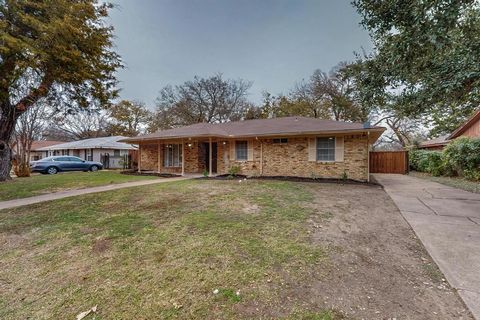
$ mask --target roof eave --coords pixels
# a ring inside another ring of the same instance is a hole
[[[454,139],[458,137],[464,132],[474,123],[477,121],[480,121],[480,109],[479,109],[466,121],[448,136],[447,140],[449,140]]]
[[[294,132],[279,132],[263,134],[230,135],[203,134],[191,135],[166,136],[160,137],[153,137],[143,138],[139,137],[135,138],[131,138],[120,140],[120,142],[129,143],[138,143],[151,141],[164,140],[186,139],[193,138],[215,138],[228,139],[251,138],[261,137],[268,138],[266,137],[285,136],[304,136],[317,135],[340,134],[375,132],[380,133],[379,136],[387,129],[383,127],[376,127],[374,128],[351,129],[333,130],[312,131]]]

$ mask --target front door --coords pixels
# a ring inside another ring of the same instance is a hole
[[[212,173],[217,173],[217,144],[216,142],[212,142]],[[208,143],[203,143],[203,148],[202,148],[204,152],[205,165],[206,171],[209,171],[209,159],[210,155],[209,148],[210,144]]]

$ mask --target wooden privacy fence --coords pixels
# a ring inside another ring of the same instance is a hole
[[[409,166],[408,155],[408,151],[375,151],[370,153],[369,169],[370,173],[389,173],[404,174],[408,173]]]

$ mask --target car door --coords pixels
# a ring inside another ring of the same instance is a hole
[[[72,170],[72,165],[69,160],[69,157],[65,157],[61,156],[63,157],[58,157],[54,159],[54,161],[59,168],[63,171],[68,171]]]
[[[84,161],[81,159],[77,157],[69,157],[70,166],[71,170],[84,170],[86,169],[86,165]]]

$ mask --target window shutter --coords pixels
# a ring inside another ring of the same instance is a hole
[[[232,140],[229,142],[230,150],[230,161],[235,161],[236,156],[235,151],[235,142],[236,141]]]
[[[254,149],[253,147],[254,141],[252,140],[248,140],[247,145],[247,160],[249,161],[253,161],[254,157],[253,156]]]
[[[344,160],[344,137],[335,137],[335,161],[338,162],[343,162]]]
[[[316,138],[308,138],[308,161],[316,161]]]

